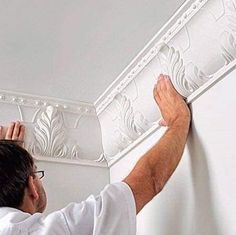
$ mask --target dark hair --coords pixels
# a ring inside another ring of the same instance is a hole
[[[34,161],[31,155],[24,149],[18,145],[16,141],[4,140],[0,140],[0,207],[8,207],[19,208],[22,204],[24,196],[24,192],[28,182],[28,177],[33,174]]]

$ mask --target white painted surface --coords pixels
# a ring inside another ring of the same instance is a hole
[[[154,235],[158,234],[165,235],[200,235],[234,235],[236,231],[235,221],[236,217],[235,186],[236,175],[235,171],[236,157],[235,159],[236,147],[235,143],[236,135],[236,127],[234,124],[236,117],[236,111],[235,104],[236,96],[235,92],[236,80],[236,70],[235,70],[192,103],[192,109],[193,117],[192,126],[183,158],[178,168],[162,192],[147,206],[144,209],[138,217],[138,235]],[[111,168],[111,182],[119,181],[124,178],[132,168],[137,159],[160,137],[162,131],[158,131]]]
[[[38,170],[45,170],[45,177],[43,178],[43,182],[48,198],[48,205],[46,213],[63,208],[65,206],[71,202],[80,202],[85,199],[91,194],[97,195],[109,182],[109,172],[107,168],[100,168],[96,167],[82,166],[70,164],[66,164],[46,162],[41,161],[37,162]]]
[[[49,96],[78,101],[94,102],[98,97],[119,74],[131,60],[144,46],[185,0],[160,0],[138,1],[134,0],[120,1],[112,1],[102,0],[98,1],[86,0],[75,1],[57,0],[44,0],[38,1],[16,0],[10,1],[0,0],[0,66],[1,76],[0,80],[2,89],[17,91],[38,95]]]

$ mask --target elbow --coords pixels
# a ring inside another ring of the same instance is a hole
[[[158,180],[154,180],[155,195],[159,194],[164,188],[165,184],[166,183]]]
[[[160,185],[156,186],[155,190],[156,196],[158,194],[163,190],[164,186],[161,185],[159,186]]]

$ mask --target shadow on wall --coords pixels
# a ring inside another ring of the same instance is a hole
[[[194,202],[194,208],[192,222],[192,228],[191,235],[223,235],[222,230],[221,232],[219,221],[217,221],[217,215],[215,209],[214,199],[213,198],[211,181],[207,159],[207,156],[200,138],[199,138],[197,130],[194,125],[194,122],[192,122],[191,130],[188,137],[187,146],[189,151],[193,184]]]

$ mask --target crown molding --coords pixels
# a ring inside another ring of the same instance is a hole
[[[1,123],[13,120],[20,120],[26,127],[26,134],[24,146],[38,161],[47,161],[63,163],[77,164],[86,166],[107,167],[107,164],[103,154],[100,125],[96,113],[94,106],[92,105],[81,102],[73,102],[57,99],[30,95],[26,94],[18,93],[12,91],[0,90],[0,108],[5,111],[1,115]],[[88,143],[88,138],[91,141]],[[93,147],[91,150],[91,144]]]
[[[162,47],[166,44],[189,22],[192,18],[209,0],[198,0],[191,4],[193,2],[190,0],[188,0],[173,16],[169,21],[154,37],[144,48],[136,57],[124,70],[118,77],[94,103],[99,116],[105,109],[113,100],[116,95],[124,90],[146,67],[157,55]],[[191,5],[185,12],[181,12],[187,5]],[[181,17],[178,16],[182,13]],[[175,23],[172,25],[173,20]]]
[[[112,166],[123,157],[131,150],[154,132],[159,129],[157,120],[161,119],[161,115],[157,108],[151,94],[157,75],[161,73],[169,74],[172,82],[177,91],[183,96],[187,98],[187,102],[191,103],[228,73],[234,69],[236,64],[236,0],[197,0],[178,18],[179,13],[173,18],[175,22],[173,25],[166,26],[162,37],[158,37],[140,54],[138,59],[128,67],[97,101],[95,105],[101,125],[103,140],[104,154],[108,162],[108,166]]]
[[[172,82],[178,92],[186,98],[188,103],[192,102],[236,67],[236,0],[198,0],[193,3],[189,0],[182,7],[139,54],[93,105],[89,103],[68,101],[59,99],[25,94],[12,91],[0,90],[0,106],[4,111],[1,115],[2,122],[12,120],[21,120],[26,126],[26,137],[25,147],[40,161],[48,161],[102,167],[112,166],[143,141],[160,128],[158,121],[161,116],[152,97],[152,90],[158,74],[163,73],[169,74]]]

